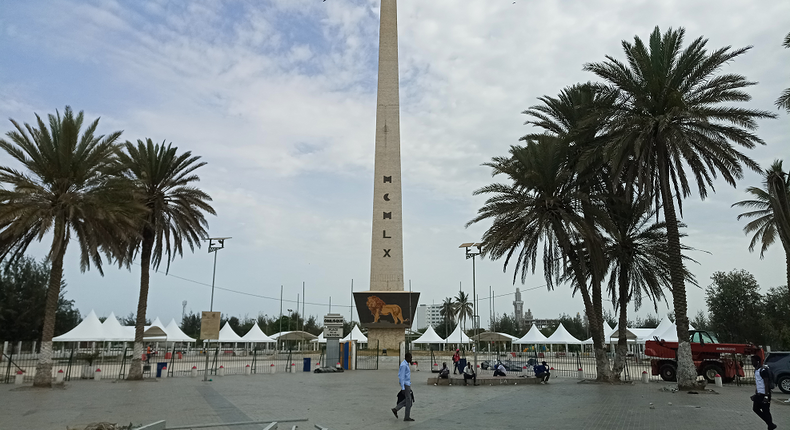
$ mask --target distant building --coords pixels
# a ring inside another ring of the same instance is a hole
[[[515,296],[515,300],[513,301],[514,311],[514,317],[516,324],[520,327],[524,326],[523,302],[521,296],[520,289],[516,288]]]
[[[539,329],[543,329],[558,324],[559,319],[534,319],[531,310],[529,308],[524,316],[524,328],[529,329],[533,324]]]
[[[429,326],[436,327],[440,325],[443,321],[440,311],[441,311],[441,305],[435,304],[428,305],[426,304],[420,304],[415,311],[414,322],[412,326],[414,330],[426,328]]]

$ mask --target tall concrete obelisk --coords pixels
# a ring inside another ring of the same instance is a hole
[[[370,284],[370,291],[404,291],[403,258],[401,175],[399,114],[399,83],[398,60],[397,0],[382,0],[380,11],[380,34],[375,144],[375,162]],[[380,348],[395,348],[404,338],[404,329],[387,329],[371,328],[368,335],[368,339],[379,340]]]

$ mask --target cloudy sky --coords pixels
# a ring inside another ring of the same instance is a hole
[[[331,307],[350,318],[350,290],[367,290],[369,279],[379,2],[375,0],[148,1],[144,2],[36,0],[4,3],[0,30],[0,131],[12,129],[8,118],[28,122],[68,105],[92,118],[101,117],[99,132],[122,130],[124,140],[164,140],[202,157],[209,164],[199,170],[201,185],[213,198],[218,216],[210,218],[210,235],[234,237],[218,255],[215,309],[231,315],[280,314],[280,286],[284,286],[285,309],[292,308],[305,283],[307,314],[324,315]],[[471,192],[493,180],[482,163],[506,153],[529,129],[521,112],[543,95],[556,95],[564,86],[596,79],[581,66],[609,55],[622,59],[621,40],[648,36],[652,28],[686,27],[688,40],[705,35],[711,48],[755,46],[724,69],[757,81],[749,107],[774,111],[773,101],[790,83],[790,52],[780,45],[790,28],[790,1],[641,1],[401,0],[399,15],[405,276],[424,303],[437,303],[461,289],[472,293],[472,268],[457,245],[479,239],[487,225],[464,227],[484,201]],[[749,172],[735,190],[719,180],[715,193],[703,202],[696,195],[686,200],[687,245],[710,252],[693,254],[701,264],[692,268],[703,288],[713,272],[744,268],[755,275],[763,290],[784,284],[784,254],[778,245],[762,260],[751,252],[732,203],[745,198],[744,188],[761,183],[758,175]],[[513,290],[520,286],[525,304],[537,317],[550,318],[583,311],[582,301],[563,286],[548,292],[540,273],[514,285],[512,269],[504,273],[502,261],[477,261],[477,284],[483,325],[488,323],[490,287],[496,292],[495,312],[512,311]],[[170,275],[152,275],[148,316],[179,320],[184,300],[188,311],[208,310],[213,262],[205,247],[172,263]],[[81,274],[73,246],[67,256],[65,275],[70,299],[85,313],[125,315],[137,308],[139,265],[129,271],[108,267],[104,278],[94,271]],[[790,154],[790,116],[781,112],[779,119],[761,121],[758,133],[768,144],[747,153],[763,166]],[[690,287],[689,303],[692,313],[704,307],[704,291]],[[31,247],[31,255],[44,256],[46,244]]]

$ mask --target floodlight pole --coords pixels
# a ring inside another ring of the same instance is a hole
[[[208,238],[209,244],[208,253],[214,253],[213,271],[212,282],[211,298],[210,305],[210,311],[214,312],[213,311],[213,304],[216,274],[217,255],[217,251],[224,248],[224,244],[225,240],[231,239],[231,237],[223,237],[219,238]]]
[[[214,253],[213,271],[210,307],[210,312],[213,312],[213,308],[214,290],[216,275],[217,251],[224,248],[224,241],[232,238],[230,237],[217,237],[204,239],[209,241],[208,253]],[[208,347],[206,344],[205,350],[206,356],[204,376],[203,380],[207,382],[208,376],[208,372],[209,358]]]
[[[477,350],[476,348],[478,341],[477,337],[479,336],[478,324],[476,307],[476,278],[475,257],[481,254],[482,243],[463,243],[460,247],[465,249],[465,253],[466,259],[472,258],[473,274],[473,312],[474,334],[473,352],[474,358],[474,369],[477,373]],[[471,248],[477,248],[476,251]]]

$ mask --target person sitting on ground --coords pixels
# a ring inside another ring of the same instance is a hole
[[[449,369],[446,362],[443,362],[443,366],[441,370],[440,368],[439,375],[439,377],[443,379],[448,379],[449,377]]]
[[[476,380],[476,374],[473,368],[471,363],[468,363],[467,366],[464,371],[464,385],[468,385],[468,380],[471,379],[473,380],[473,385],[477,385]]]
[[[550,377],[549,366],[548,368],[547,362],[543,361],[541,365],[537,365],[533,367],[534,373],[537,378],[541,379],[541,384],[546,384]]]
[[[507,376],[506,374],[506,370],[503,364],[501,362],[496,365],[493,375],[494,376]]]

